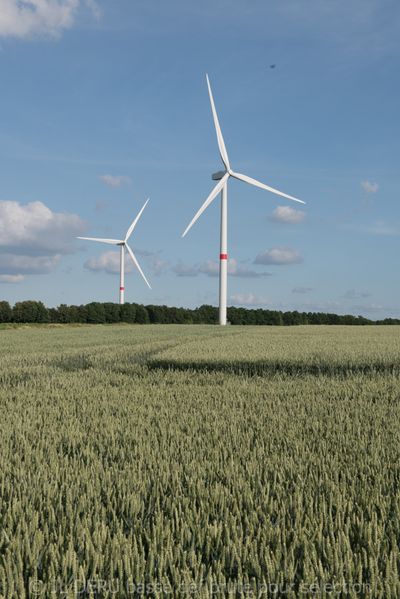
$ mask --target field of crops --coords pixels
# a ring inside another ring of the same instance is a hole
[[[400,598],[400,327],[299,327],[119,326],[24,328],[0,331],[0,596],[5,598],[44,597],[332,597]]]

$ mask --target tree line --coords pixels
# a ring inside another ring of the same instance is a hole
[[[133,303],[118,304],[109,302],[104,303],[94,302],[84,305],[70,305],[62,304],[55,308],[48,308],[40,301],[29,300],[16,303],[12,308],[7,301],[0,301],[0,323],[77,323],[96,324],[119,323],[152,324],[216,324],[218,320],[218,308],[210,305],[203,305],[194,309],[153,305],[145,305]],[[297,325],[333,325],[337,324],[356,325],[375,324],[379,325],[392,324],[400,324],[400,319],[387,318],[382,320],[373,321],[362,316],[346,315],[339,315],[331,313],[316,312],[281,311],[261,309],[252,309],[237,307],[228,307],[228,322],[233,325],[276,325],[280,326]]]

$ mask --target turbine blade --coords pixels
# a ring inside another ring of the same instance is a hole
[[[125,242],[128,240],[143,212],[149,200],[149,198],[148,198],[138,214],[130,226],[126,234],[125,238]]]
[[[245,175],[234,172],[231,172],[231,176],[237,179],[250,184],[278,195],[296,202],[303,204],[305,204],[305,202],[299,199],[284,193],[276,189]]]
[[[230,165],[228,156],[223,137],[216,110],[209,80],[208,75],[206,75],[207,84],[212,111],[215,128],[216,130],[217,140],[221,157],[222,160],[227,170],[230,170]]]
[[[81,237],[77,237],[77,239],[95,241],[109,244],[116,245],[123,243],[123,240],[110,239],[102,238]]]
[[[125,246],[134,264],[143,278],[149,288],[151,289],[151,287],[144,274],[133,252],[129,246],[129,245],[125,243]]]
[[[229,177],[229,173],[226,173],[213,189],[201,207],[195,215],[192,220],[187,227],[182,235],[183,238],[190,229],[195,222],[211,203],[222,189],[224,185],[227,181]]]

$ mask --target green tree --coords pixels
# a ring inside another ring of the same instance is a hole
[[[195,310],[195,322],[202,324],[216,324],[218,321],[218,310],[216,307],[209,305],[203,305]]]
[[[146,308],[148,315],[150,323],[159,324],[169,323],[170,322],[168,314],[169,309],[165,306],[151,305],[147,305]]]
[[[126,303],[120,306],[120,321],[122,322],[129,323],[133,323],[135,322],[136,314],[136,308],[135,304]]]
[[[58,323],[60,322],[57,308],[48,308],[48,310],[49,322],[54,323]]]
[[[45,323],[50,321],[48,310],[41,301],[26,300],[26,301],[17,302],[13,308],[13,319],[15,322],[34,323]]]
[[[98,302],[92,302],[86,305],[87,315],[87,322],[93,324],[102,324],[106,322],[104,305]]]
[[[105,303],[103,304],[105,313],[105,321],[108,323],[115,323],[120,322],[120,306],[119,304],[108,302],[110,303]]]
[[[149,323],[149,316],[145,306],[141,305],[142,304],[137,304],[136,307],[136,313],[135,322],[139,324],[145,324]]]
[[[0,323],[10,322],[12,319],[12,310],[8,301],[0,301]]]
[[[62,305],[59,305],[56,311],[57,311],[57,322],[62,323],[69,323],[74,321],[72,320],[71,319],[71,311],[70,307],[65,304],[60,304]]]

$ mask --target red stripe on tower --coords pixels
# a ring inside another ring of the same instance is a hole
[[[124,287],[120,287],[120,291],[124,291]]]
[[[224,253],[221,253],[220,256],[220,260],[227,260],[228,258],[228,254]]]

